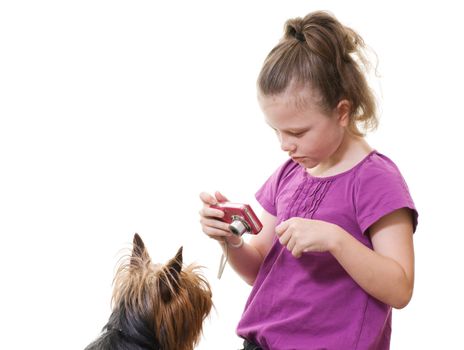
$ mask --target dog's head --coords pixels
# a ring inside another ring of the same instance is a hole
[[[106,336],[111,349],[119,349],[118,344],[125,344],[123,349],[139,349],[186,350],[193,349],[200,337],[203,322],[211,310],[212,304],[212,296],[209,284],[195,265],[183,266],[182,246],[175,256],[166,264],[153,264],[140,235],[134,234],[132,253],[128,259],[123,260],[117,271],[114,281],[112,304],[113,311],[101,337]]]

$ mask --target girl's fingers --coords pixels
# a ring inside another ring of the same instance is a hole
[[[280,235],[279,240],[279,241],[282,245],[287,246],[287,244],[289,241],[291,237],[291,233],[290,235],[288,231],[284,232],[284,233]]]
[[[210,205],[214,205],[217,204],[217,201],[215,197],[206,192],[201,192],[200,194],[200,198],[204,204]]]
[[[217,201],[222,202],[227,202],[229,201],[223,194],[218,191],[215,192],[215,196],[217,200]]]
[[[219,209],[209,207],[212,205],[214,205],[218,203],[217,199],[211,195],[205,192],[201,192],[203,193],[200,193],[200,199],[201,199],[203,203],[203,207],[199,212],[200,216],[205,217],[222,218],[224,215],[223,211]]]
[[[281,236],[287,230],[288,226],[288,221],[282,221],[277,227],[276,225],[275,231],[278,236]]]
[[[224,216],[224,212],[223,211],[219,209],[211,208],[209,206],[205,205],[199,212],[199,213],[201,217],[221,218]]]
[[[215,197],[205,192],[200,193],[200,198],[203,203],[203,208],[199,211],[200,217],[200,223],[201,223],[203,232],[211,238],[219,241],[223,241],[226,237],[232,234],[229,230],[229,225],[219,219],[224,216],[224,212],[219,209],[211,208],[211,206],[221,202],[227,201],[227,198],[219,192],[215,192]]]
[[[200,219],[200,223],[201,223],[203,227],[213,228],[225,231],[225,232],[229,232],[229,224],[226,223],[218,220],[206,218],[204,217]]]
[[[296,258],[300,258],[302,254],[302,251],[299,249],[295,248],[291,251],[292,253],[292,255]]]
[[[233,234],[228,231],[226,231],[212,227],[203,227],[203,232],[211,238],[215,239],[222,240],[226,237],[232,235],[230,234]]]
[[[290,239],[287,243],[286,246],[288,251],[289,250],[291,253],[295,249],[296,243],[294,239]]]

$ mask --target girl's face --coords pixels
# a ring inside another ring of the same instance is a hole
[[[342,101],[331,113],[323,112],[310,94],[301,92],[290,91],[274,96],[265,96],[259,95],[258,100],[267,122],[275,131],[279,139],[283,151],[287,152],[293,160],[306,168],[311,169],[320,164],[330,163],[343,141],[348,120],[347,108],[341,107]]]

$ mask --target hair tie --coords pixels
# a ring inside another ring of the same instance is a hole
[[[300,32],[295,32],[295,34],[294,35],[297,40],[301,42],[305,42],[306,40],[304,35]]]

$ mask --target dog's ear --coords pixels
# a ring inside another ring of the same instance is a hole
[[[176,276],[179,276],[180,273],[182,268],[183,260],[183,247],[181,246],[173,259],[171,259],[167,265],[167,266],[169,269],[174,271],[177,272]]]
[[[134,235],[133,241],[133,245],[131,261],[131,265],[133,265],[138,266],[139,261],[145,261],[150,260],[150,258],[146,249],[143,241],[140,236],[136,233]]]
[[[165,269],[166,272],[163,277],[161,277],[159,281],[160,285],[160,290],[161,296],[164,302],[169,302],[173,296],[173,294],[177,293],[179,289],[179,285],[180,275],[182,269],[183,259],[183,247],[180,247],[175,257],[173,258],[166,264]]]

